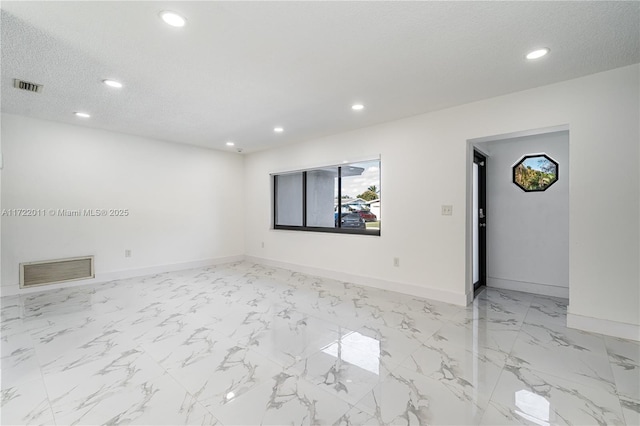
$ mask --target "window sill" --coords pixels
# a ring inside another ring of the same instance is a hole
[[[327,233],[356,235],[377,236],[381,235],[380,229],[358,230],[360,229],[335,228],[313,227],[292,226],[280,225],[276,225],[272,228],[275,230],[288,230],[293,231],[314,232]]]

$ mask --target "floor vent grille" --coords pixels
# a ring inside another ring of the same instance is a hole
[[[95,277],[94,268],[94,256],[85,256],[65,259],[20,263],[20,288],[24,288],[84,279],[90,279]]]

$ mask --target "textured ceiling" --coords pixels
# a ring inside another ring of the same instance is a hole
[[[349,130],[547,84],[640,62],[640,2],[533,1],[496,2],[183,2],[2,1],[1,31],[2,69],[1,79],[2,111],[223,150],[228,139],[247,152]],[[168,27],[157,17],[160,10],[175,10],[187,18],[187,26],[179,29]],[[14,77],[45,85],[42,94],[28,93],[12,88]],[[551,55],[532,63],[523,58],[530,49],[543,46],[551,48]],[[99,83],[107,77],[122,81],[125,88],[116,91]],[[364,103],[367,109],[356,113],[349,108],[354,101]],[[73,111],[88,111],[93,117],[83,120],[72,115]],[[275,125],[286,128],[280,135],[272,132]]]

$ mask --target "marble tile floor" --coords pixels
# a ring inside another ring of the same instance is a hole
[[[640,425],[640,344],[566,328],[566,300],[492,289],[486,290],[467,308],[244,262],[223,265],[1,299],[1,424],[6,425],[46,424],[69,425],[126,424],[149,425],[259,425],[292,424],[299,425],[511,424]]]

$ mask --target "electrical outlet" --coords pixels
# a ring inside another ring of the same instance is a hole
[[[441,208],[441,214],[445,216],[451,216],[453,211],[453,206],[451,205],[442,205]]]
[[[261,244],[261,248],[265,248],[265,244],[263,241]]]
[[[132,253],[131,249],[125,249],[125,257],[127,258],[131,257]]]
[[[394,267],[398,267],[400,266],[399,263],[399,259],[400,258],[396,257],[393,259]]]

